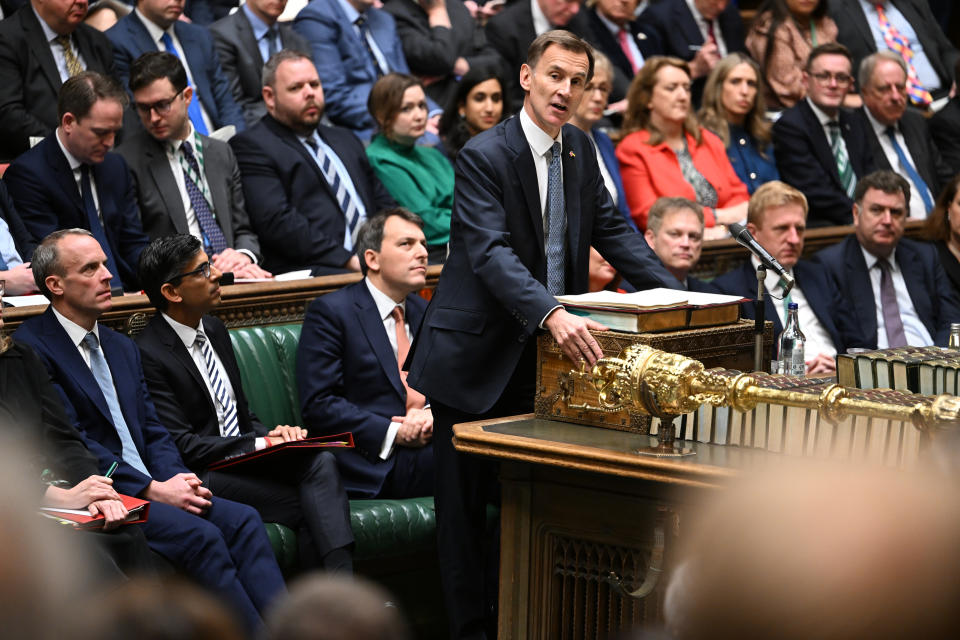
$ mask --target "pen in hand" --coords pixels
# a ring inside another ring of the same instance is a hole
[[[118,466],[118,462],[114,461],[109,468],[105,475],[106,478],[110,478],[117,468]]]

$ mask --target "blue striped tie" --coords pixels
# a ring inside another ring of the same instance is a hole
[[[926,183],[915,168],[911,163],[904,150],[898,142],[896,136],[896,129],[892,126],[888,126],[885,131],[897,155],[901,165],[914,185],[915,190],[919,193],[927,213],[931,211],[934,205],[930,191]]]
[[[561,146],[559,142],[554,142],[552,148],[552,155],[548,170],[547,209],[548,207],[546,239],[547,279],[547,291],[553,295],[563,295],[565,286],[565,247],[566,223],[565,200],[563,190],[561,158]]]
[[[198,331],[195,338],[194,346],[199,346],[205,363],[209,381],[215,399],[221,408],[223,416],[223,423],[221,427],[221,435],[227,437],[240,435],[236,405],[233,399],[227,391],[227,387],[221,378],[212,349],[206,336],[202,331]]]
[[[193,98],[188,106],[188,115],[195,129],[200,133],[204,135],[208,134],[208,129],[202,117],[199,94],[195,89]],[[175,46],[169,33],[165,31],[161,37],[165,50],[179,59],[180,56]],[[186,62],[183,66],[186,67]]]
[[[351,241],[351,248],[356,245],[357,234],[360,225],[364,220],[351,195],[330,157],[312,136],[305,140],[317,157],[321,170],[333,192],[343,214],[348,228]]]

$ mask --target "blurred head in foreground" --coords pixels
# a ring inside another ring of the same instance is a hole
[[[808,469],[749,479],[724,494],[706,510],[685,537],[684,550],[667,591],[665,607],[668,631],[679,639],[776,637],[782,639],[912,638],[960,638],[960,618],[955,614],[960,597],[960,503],[954,482],[941,478],[937,483],[914,473]]]

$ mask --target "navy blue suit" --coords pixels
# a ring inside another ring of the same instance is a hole
[[[809,205],[808,223],[810,227],[851,224],[853,202],[843,189],[838,170],[828,139],[816,115],[805,98],[785,111],[774,125],[773,136],[777,166],[782,179],[805,194]],[[855,182],[878,168],[868,140],[871,135],[867,122],[861,114],[841,108],[838,117],[840,129],[855,176]]]
[[[833,281],[822,265],[806,260],[799,260],[792,270],[795,280],[811,308],[829,335],[838,353],[844,353],[847,348],[864,346],[858,325],[851,324],[848,308]],[[739,267],[714,279],[711,283],[723,293],[756,300],[757,278],[752,262],[748,260]],[[768,296],[765,305],[765,318],[774,323],[774,336],[778,336],[784,330],[774,304],[782,303]],[[754,301],[741,304],[741,313],[744,318],[755,319]]]
[[[314,158],[292,130],[267,115],[251,129],[232,138],[231,142],[241,171],[247,210],[254,231],[259,238],[265,267],[275,273],[317,267],[332,269],[344,267],[353,254],[344,248],[345,218],[327,181]],[[346,168],[369,216],[383,208],[395,206],[395,202],[375,175],[359,140],[349,131],[333,127],[320,126],[317,131],[322,140],[334,150]]]
[[[610,102],[614,102],[624,98],[635,74],[629,60],[620,45],[616,37],[598,15],[596,6],[588,8],[581,6],[581,11],[585,14],[591,29],[591,44],[608,57],[614,69]],[[644,28],[646,24],[643,20],[632,20],[625,27],[629,37],[633,39],[644,60],[652,56],[660,54],[657,37],[649,35]]]
[[[16,332],[16,338],[34,348],[45,364],[62,399],[69,418],[82,434],[86,445],[97,459],[100,472],[104,473],[115,460],[120,463],[113,476],[114,486],[120,493],[139,496],[153,480],[165,481],[179,473],[188,472],[170,435],[159,421],[144,380],[139,353],[132,341],[104,326],[99,326],[100,344],[111,371],[122,412],[140,456],[150,473],[145,475],[122,460],[120,441],[104,396],[92,372],[49,306],[44,314],[28,319]],[[212,507],[203,519],[164,503],[152,502],[148,522],[142,526],[152,549],[168,558],[203,584],[229,600],[252,629],[260,624],[259,614],[284,590],[283,581],[260,518],[252,508],[215,497]]]
[[[433,495],[432,447],[412,448],[396,446],[391,456],[384,460],[378,457],[392,417],[406,415],[406,391],[401,380],[396,360],[375,302],[364,280],[330,294],[318,297],[310,304],[303,324],[297,357],[297,378],[303,418],[310,431],[330,434],[346,431],[353,432],[356,448],[335,450],[345,487],[352,497],[361,498]],[[423,316],[426,301],[412,293],[405,300],[406,320],[415,335]],[[408,486],[403,480],[412,475],[421,482]]]
[[[174,24],[174,32],[181,45],[193,80],[194,98],[199,98],[215,129],[233,124],[239,132],[246,127],[242,111],[234,99],[228,79],[222,71],[211,34],[207,28],[177,20]],[[131,12],[105,32],[113,44],[115,63],[118,77],[125,86],[129,87],[129,77],[131,64],[142,54],[158,50],[158,46],[135,12]]]
[[[11,197],[34,246],[55,230],[69,228],[90,228],[89,222],[73,172],[55,137],[55,132],[23,154],[7,169],[4,178]],[[119,154],[108,152],[101,163],[91,166],[91,175],[96,188],[103,227],[114,259],[125,289],[129,291],[139,290],[137,267],[140,253],[149,241],[142,229],[134,186],[127,164]]]
[[[933,338],[936,345],[947,347],[951,322],[960,322],[960,299],[950,283],[942,267],[935,246],[906,238],[901,238],[896,248],[895,259],[903,275],[912,302],[918,316]],[[871,281],[860,245],[855,235],[851,234],[842,242],[818,252],[814,258],[825,267],[840,292],[844,305],[844,313],[849,314],[856,326],[860,327],[864,342],[861,346],[872,349],[877,349],[877,333],[876,308]]]
[[[615,153],[615,147],[609,136],[598,128],[594,128],[591,132],[594,138],[599,154],[599,160],[604,163],[613,180],[617,190],[617,208],[624,217],[629,226],[634,230],[638,230],[629,209],[621,177],[619,163]]]

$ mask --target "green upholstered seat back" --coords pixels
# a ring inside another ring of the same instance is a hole
[[[302,423],[296,380],[296,355],[301,329],[300,323],[234,329],[229,332],[240,369],[242,383],[251,409],[268,428],[281,424],[298,425]]]

